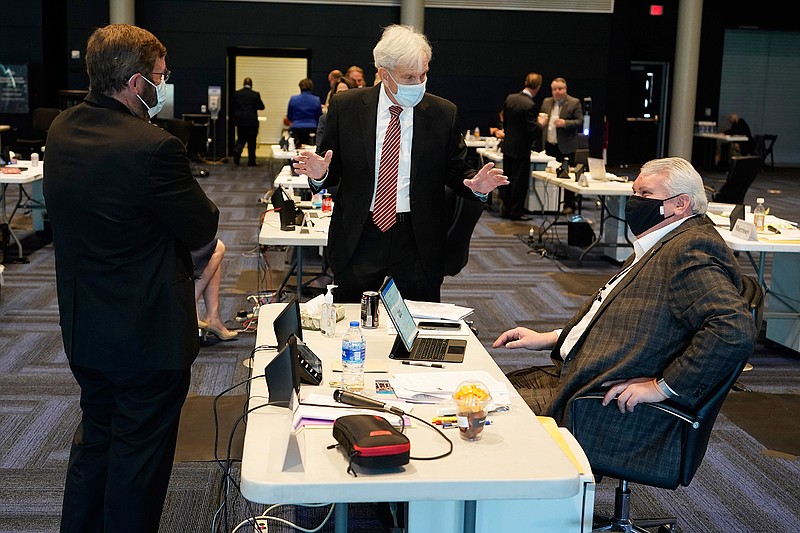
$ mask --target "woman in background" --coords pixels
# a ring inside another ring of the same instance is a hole
[[[236,339],[238,332],[229,330],[221,318],[219,308],[219,293],[221,274],[221,265],[225,250],[225,244],[220,239],[214,239],[206,245],[190,253],[194,264],[195,290],[195,297],[197,304],[202,296],[205,304],[206,312],[205,319],[201,319],[198,310],[198,326],[213,334],[222,341],[227,341]]]

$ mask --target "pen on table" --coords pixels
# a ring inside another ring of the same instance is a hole
[[[401,362],[405,365],[416,366],[420,366],[436,368],[445,368],[445,366],[440,363],[436,363],[423,361],[406,361]]]
[[[772,225],[768,225],[767,228],[770,231],[776,234],[780,234],[781,233],[777,228]]]
[[[458,421],[457,416],[444,416],[440,417],[436,417],[432,419],[432,423],[436,425],[440,425],[450,423],[454,423]]]
[[[446,423],[442,424],[442,429],[446,429],[457,428],[460,426],[456,423]],[[484,426],[492,425],[492,420],[488,420],[484,422]]]

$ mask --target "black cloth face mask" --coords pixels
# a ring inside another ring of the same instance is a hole
[[[675,198],[682,193],[670,197],[665,199],[653,199],[635,195],[628,198],[626,203],[625,210],[626,220],[631,230],[634,235],[639,235],[665,220],[674,216],[674,214],[665,217],[663,207],[665,201]]]

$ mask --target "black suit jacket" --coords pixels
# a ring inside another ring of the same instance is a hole
[[[246,127],[259,127],[257,111],[265,109],[265,106],[261,98],[259,93],[247,87],[244,87],[235,93],[234,104],[234,117],[236,125]]]
[[[537,111],[538,107],[531,96],[522,91],[508,95],[505,101],[503,115],[505,137],[503,143],[503,153],[511,157],[524,158],[530,157],[530,152],[537,137],[541,138],[541,129],[537,122]]]
[[[350,260],[370,215],[369,210],[375,187],[375,163],[377,111],[379,92],[384,89],[379,85],[372,87],[338,93],[331,101],[319,153],[323,154],[328,148],[334,151],[324,187],[329,189],[338,185],[335,196],[327,250],[329,262],[334,273],[346,266]],[[443,279],[443,253],[449,221],[444,208],[445,186],[449,186],[458,194],[472,200],[478,201],[473,192],[463,184],[463,179],[473,177],[476,172],[465,163],[466,149],[460,130],[456,106],[448,100],[426,93],[420,103],[414,107],[414,127],[412,144],[410,198],[412,223],[417,246],[424,268],[430,279]]]
[[[54,238],[60,323],[66,355],[73,364],[105,370],[188,369],[197,354],[199,346],[190,250],[202,246],[215,237],[219,212],[193,177],[182,141],[162,129],[136,117],[119,101],[92,91],[83,103],[62,112],[53,123],[48,135],[47,176],[42,185]]]

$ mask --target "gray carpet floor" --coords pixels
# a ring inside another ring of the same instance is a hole
[[[53,532],[58,530],[62,490],[71,437],[79,416],[78,389],[68,369],[59,334],[52,244],[41,244],[30,231],[30,219],[22,212],[15,220],[15,229],[25,238],[30,263],[6,265],[0,301],[0,532]],[[619,265],[592,253],[578,266],[579,248],[566,246],[566,226],[554,225],[544,240],[568,254],[564,258],[532,251],[518,235],[527,236],[531,223],[515,223],[513,228],[487,210],[473,234],[469,265],[457,276],[445,280],[442,300],[475,308],[473,318],[481,341],[505,371],[548,361],[546,353],[490,349],[491,342],[503,331],[518,324],[542,330],[561,326],[580,305],[588,286],[615,273]],[[634,515],[676,514],[681,531],[720,532],[800,532],[800,460],[772,455],[762,443],[722,414],[718,419],[704,463],[690,486],[672,491],[635,486],[632,507]],[[252,310],[253,302],[247,297],[277,286],[291,256],[283,249],[258,250],[258,218],[264,207],[259,201],[279,166],[263,160],[260,167],[206,166],[211,175],[199,181],[222,211],[218,236],[226,243],[221,294],[223,318],[233,319],[239,310]],[[244,518],[262,513],[265,507],[245,502],[237,493],[238,464],[231,465],[232,483],[225,483],[222,468],[213,462],[176,462],[160,531],[229,531]],[[207,342],[193,367],[191,393],[211,397],[247,379],[249,370],[242,364],[254,346],[254,335],[244,332],[235,342]],[[762,340],[751,360],[756,368],[742,377],[742,384],[757,393],[800,394],[800,359],[796,353]],[[774,214],[797,220],[800,171],[780,169],[760,175],[748,194],[748,203],[754,204],[755,196],[765,196]],[[351,532],[381,532],[375,505],[351,505]],[[314,528],[327,510],[290,507],[275,512]],[[596,511],[611,512],[616,481],[605,480],[597,486]],[[598,218],[593,199],[585,198],[584,216]],[[740,259],[743,271],[753,273],[753,268],[744,255]],[[292,531],[287,526],[270,525],[270,532]],[[257,277],[252,273],[267,264],[270,270]],[[537,227],[547,226],[547,220],[534,216]],[[333,531],[330,522],[321,531]],[[243,394],[242,386],[230,394]],[[225,500],[227,517],[220,509]],[[305,297],[317,294],[312,287]],[[610,169],[618,173],[633,169]]]

